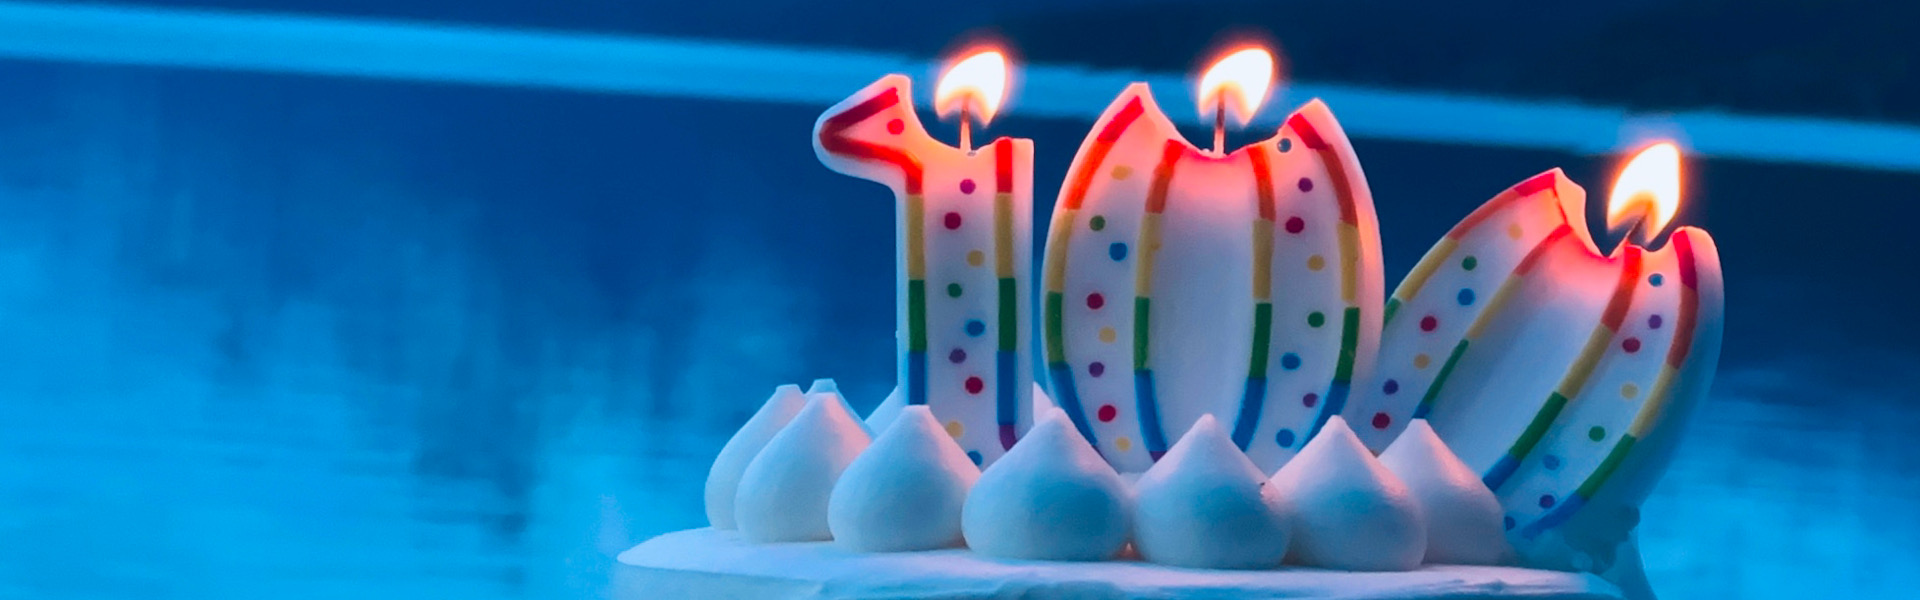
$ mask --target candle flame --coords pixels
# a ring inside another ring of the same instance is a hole
[[[1644,234],[1650,236],[1662,230],[1675,216],[1679,208],[1681,180],[1679,150],[1673,142],[1663,141],[1640,150],[1629,160],[1616,177],[1607,203],[1607,223],[1611,230],[1632,225],[1635,218],[1644,219]]]
[[[1215,61],[1204,73],[1198,85],[1198,105],[1203,117],[1215,117],[1215,111],[1224,106],[1238,124],[1244,125],[1250,120],[1266,98],[1275,78],[1275,60],[1273,54],[1264,47],[1245,47],[1234,51]]]
[[[964,110],[977,117],[983,125],[993,118],[1005,97],[1009,82],[1009,67],[1005,55],[996,49],[974,52],[951,64],[940,77],[935,91],[935,110],[941,116]]]

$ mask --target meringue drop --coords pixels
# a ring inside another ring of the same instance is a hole
[[[810,393],[805,405],[786,427],[777,433],[748,465],[739,483],[734,514],[737,526],[746,540],[758,542],[818,541],[832,539],[827,516],[831,492],[840,475],[870,443],[871,436],[836,391]]]
[[[1064,412],[1056,409],[1043,418],[1006,454],[984,471],[967,499],[962,512],[963,537],[973,550],[989,556],[1018,559],[1102,561],[1116,556],[1127,543],[1133,500],[1119,474],[1099,455],[1075,429]]]
[[[1427,546],[1425,517],[1406,484],[1380,463],[1356,436],[1342,417],[1335,416],[1270,480],[1297,507],[1292,548],[1287,560],[1311,566],[1358,571],[1405,571],[1419,567]]]
[[[1044,388],[1036,381],[1033,385],[1033,391],[1031,405],[1031,415],[1036,422],[1058,406]]]
[[[1264,474],[1231,440],[1212,415],[1203,415],[1137,483],[1134,546],[1147,561],[1182,567],[1222,569],[1257,569],[1278,567],[1286,553],[1293,511],[1276,487],[1268,483]]]
[[[1425,419],[1414,419],[1379,457],[1381,463],[1405,482],[1425,515],[1428,529],[1425,562],[1445,564],[1501,564],[1510,561],[1511,548],[1505,537],[1502,506],[1480,477],[1462,462],[1439,438]]]
[[[827,517],[834,541],[858,552],[896,552],[956,547],[962,543],[961,510],[969,491],[980,476],[980,471],[925,405],[904,407],[897,418],[842,474],[831,494]]]
[[[864,424],[870,432],[882,432],[888,430],[896,419],[900,416],[902,409],[906,407],[905,397],[901,387],[897,385],[884,400],[874,408],[864,420]]]
[[[742,476],[748,465],[778,432],[788,424],[807,402],[798,385],[786,384],[778,387],[762,406],[729,440],[719,453],[711,467],[705,486],[705,507],[710,524],[717,529],[736,529],[734,513],[736,495]]]

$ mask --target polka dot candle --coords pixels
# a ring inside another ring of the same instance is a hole
[[[1374,356],[1383,290],[1377,229],[1367,185],[1345,135],[1327,107],[1316,100],[1301,108],[1268,140],[1226,152],[1203,150],[1186,141],[1158,107],[1144,83],[1125,90],[1099,119],[1072,164],[1053,213],[1043,265],[1043,340],[1052,394],[1085,436],[1122,472],[1144,472],[1200,416],[1211,414],[1230,427],[1231,437],[1263,470],[1274,471],[1344,404],[1356,374],[1365,374]],[[1304,405],[1298,400],[1309,391],[1325,401]]]
[[[991,465],[1030,424],[1031,369],[1029,365],[1028,294],[1031,283],[1032,145],[1029,140],[999,138],[971,152],[942,143],[928,134],[914,110],[909,79],[890,74],[828,110],[815,125],[815,148],[820,160],[835,171],[885,184],[894,191],[895,206],[874,208],[893,211],[897,220],[897,359],[899,383],[907,404],[926,404],[954,433],[960,445]],[[929,360],[929,351],[944,353],[947,360]]]
[[[1388,301],[1375,386],[1356,398],[1346,414],[1386,416],[1388,427],[1355,430],[1370,447],[1383,450],[1410,418],[1424,418],[1498,497],[1510,519],[1508,537],[1525,554],[1549,528],[1598,526],[1607,519],[1574,519],[1585,508],[1606,506],[1595,514],[1623,514],[1641,503],[1668,463],[1679,423],[1699,406],[1718,359],[1723,299],[1717,248],[1704,230],[1681,226],[1653,249],[1629,241],[1603,253],[1587,233],[1585,191],[1556,169],[1527,180],[1495,197],[1458,224],[1418,263]],[[1614,212],[1631,219],[1651,214],[1656,203],[1642,203]]]

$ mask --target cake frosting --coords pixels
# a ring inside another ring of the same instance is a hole
[[[1512,551],[1504,536],[1503,511],[1498,500],[1482,481],[1481,477],[1460,461],[1432,429],[1425,419],[1414,419],[1379,457],[1380,462],[1403,481],[1426,517],[1427,543],[1425,562],[1448,564],[1502,564],[1512,560]]]
[[[1333,416],[1299,453],[1277,472],[1271,480],[1297,507],[1289,561],[1311,566],[1357,571],[1404,571],[1420,566],[1427,546],[1426,518],[1407,485],[1377,460],[1360,441],[1342,417]]]
[[[735,529],[734,507],[739,483],[748,465],[778,432],[788,424],[807,402],[805,396],[797,385],[785,384],[778,387],[741,429],[732,436],[719,453],[710,469],[705,486],[705,510],[710,523],[716,529]]]
[[[1125,547],[1131,528],[1132,496],[1117,472],[1079,435],[1064,412],[1057,409],[1044,416],[1011,450],[983,472],[963,506],[962,525],[965,541],[975,552],[1002,558],[1062,560],[1102,560],[1115,557]]]
[[[751,541],[764,542],[820,541],[832,539],[827,514],[831,492],[841,474],[872,441],[869,433],[828,379],[814,383],[804,406],[783,429],[773,436],[753,459],[742,474],[735,498],[734,517],[742,536]]]
[[[1277,486],[1269,484],[1264,473],[1237,447],[1212,415],[1203,415],[1135,485],[1136,499],[1134,546],[1147,561],[1183,567],[1227,569],[1254,569],[1278,567],[1286,554],[1293,513]]]
[[[890,425],[846,468],[833,488],[828,507],[828,523],[835,542],[855,551],[886,552],[938,549],[962,545],[961,510],[969,492],[981,473],[925,405],[904,407]]]

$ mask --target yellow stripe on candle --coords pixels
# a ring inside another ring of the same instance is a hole
[[[1673,389],[1677,383],[1679,369],[1673,366],[1663,364],[1661,371],[1657,377],[1647,400],[1642,406],[1629,428],[1628,433],[1638,438],[1644,438],[1653,425],[1659,421],[1667,403],[1673,395]]]
[[[906,194],[905,216],[907,255],[906,260],[907,278],[912,279],[926,279],[925,240],[925,202],[923,194]]]
[[[1486,306],[1475,320],[1466,333],[1462,338],[1470,340],[1476,339],[1494,319],[1493,317],[1503,311],[1504,307],[1518,291],[1527,276],[1518,274],[1511,274],[1501,285]]]
[[[1161,244],[1160,240],[1161,214],[1150,212],[1143,214],[1136,251],[1140,257],[1135,272],[1135,292],[1137,296],[1151,297],[1152,278],[1157,250]]]
[[[1404,303],[1410,300],[1420,292],[1428,281],[1450,257],[1457,247],[1458,241],[1451,237],[1443,237],[1408,274],[1393,295]]]
[[[1341,222],[1337,228],[1338,240],[1341,250],[1342,276],[1341,291],[1343,301],[1352,306],[1356,304],[1359,264],[1360,256],[1357,227],[1351,223]]]
[[[1064,293],[1067,264],[1067,247],[1077,216],[1078,210],[1062,206],[1053,221],[1047,240],[1044,281],[1046,291]]]
[[[1270,220],[1256,218],[1253,222],[1253,287],[1252,291],[1254,300],[1262,302],[1269,301],[1272,295],[1271,267],[1274,244],[1274,223]]]
[[[1013,195],[1009,193],[995,193],[995,236],[996,270],[998,276],[1004,278],[1014,276],[1013,255]]]
[[[1556,391],[1564,397],[1575,399],[1603,356],[1616,332],[1604,325],[1599,325],[1592,330],[1588,339],[1581,352],[1564,376]]]

